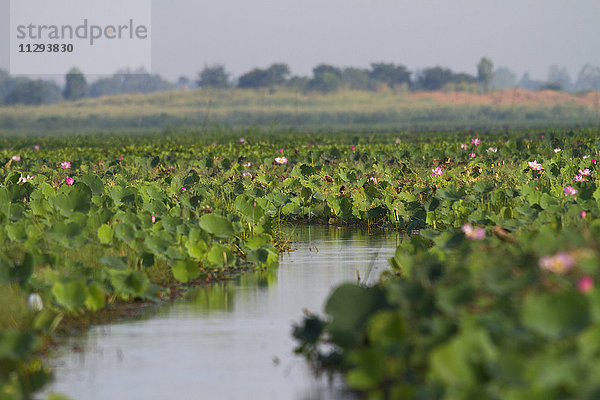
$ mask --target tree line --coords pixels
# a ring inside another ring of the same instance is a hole
[[[575,80],[571,79],[566,69],[555,65],[550,67],[546,81],[532,79],[527,72],[518,80],[516,74],[506,67],[494,68],[493,61],[483,56],[476,65],[477,75],[453,71],[449,68],[437,66],[411,71],[406,66],[392,63],[371,63],[370,68],[340,67],[327,64],[320,64],[313,68],[311,76],[294,76],[286,63],[275,63],[266,68],[255,68],[234,79],[223,65],[206,66],[199,72],[196,81],[183,76],[175,82],[170,82],[156,74],[151,74],[142,69],[120,71],[113,75],[88,83],[82,71],[74,67],[66,74],[64,88],[51,81],[12,77],[0,69],[0,104],[25,104],[29,105],[55,103],[60,101],[127,93],[147,93],[167,90],[200,88],[234,89],[266,89],[285,88],[306,92],[312,91],[329,93],[344,89],[371,91],[386,89],[398,90],[486,92],[490,90],[520,88],[531,90],[550,90],[579,91],[600,90],[600,68],[589,65],[583,66]]]

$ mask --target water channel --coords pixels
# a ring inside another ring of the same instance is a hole
[[[45,392],[61,393],[75,400],[168,399],[277,399],[303,400],[351,398],[338,379],[330,380],[325,377],[316,377],[303,359],[293,354],[294,342],[291,336],[292,324],[301,320],[303,308],[321,314],[326,299],[333,287],[344,281],[356,281],[358,272],[363,280],[374,281],[387,266],[387,260],[393,253],[398,241],[394,233],[373,233],[349,228],[297,226],[289,230],[293,242],[292,251],[281,256],[279,268],[270,272],[246,274],[225,283],[195,290],[183,299],[149,314],[140,319],[93,327],[83,335],[65,340],[49,361],[55,372],[55,379]]]

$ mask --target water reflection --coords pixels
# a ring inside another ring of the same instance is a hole
[[[279,269],[240,276],[228,282],[196,290],[185,299],[158,311],[146,319],[93,328],[84,336],[72,339],[58,351],[52,363],[56,368],[56,380],[50,390],[69,395],[75,399],[129,399],[133,398],[156,399],[172,398],[183,399],[348,399],[350,394],[344,392],[340,381],[314,377],[302,359],[293,356],[294,343],[290,335],[292,323],[300,320],[304,308],[317,312],[322,310],[323,303],[333,286],[344,281],[366,280],[373,281],[387,266],[387,259],[392,255],[396,245],[396,237],[392,234],[370,234],[362,231],[324,227],[297,227],[289,230],[294,250],[281,256]],[[84,350],[78,353],[72,351],[75,346]]]

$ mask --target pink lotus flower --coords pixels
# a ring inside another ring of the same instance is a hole
[[[487,152],[491,152],[496,153],[498,149],[496,148],[498,147],[489,147],[487,150]]]
[[[39,145],[35,145],[34,144],[33,149],[37,151],[38,150],[40,150],[40,146]]]
[[[475,146],[481,145],[480,144],[481,142],[479,138],[473,138],[471,141],[471,143]]]
[[[402,141],[398,138],[396,139],[395,140],[395,144],[400,144],[401,142]]]
[[[186,187],[182,187],[181,190],[182,191],[187,191],[187,188]]]
[[[598,162],[597,161],[593,159],[592,162],[594,165]]]
[[[469,154],[470,158],[475,158],[476,156],[477,155],[473,152],[472,152],[470,153]]]
[[[588,276],[584,276],[579,279],[579,280],[577,284],[577,287],[580,292],[585,294],[588,293],[593,290],[594,286],[594,280],[592,277]]]
[[[581,175],[576,175],[573,179],[574,182],[578,182],[587,181],[587,179],[586,179]]]
[[[531,170],[541,171],[543,168],[542,164],[537,162],[537,160],[533,160],[535,161],[529,162],[528,163],[529,168],[533,169]]]
[[[482,240],[485,238],[486,234],[484,229],[480,227],[473,227],[470,223],[466,223],[468,224],[463,225],[461,229],[464,232],[465,236],[471,240]]]
[[[441,167],[437,167],[432,169],[432,173],[431,175],[435,177],[440,177],[444,172]]]
[[[579,169],[578,172],[581,175],[589,176],[591,174],[591,170],[587,168],[583,170]]]
[[[154,224],[156,221],[156,217],[153,215],[152,214],[151,219],[152,223]]]
[[[121,161],[125,158],[123,156],[119,156],[119,160]]]
[[[239,141],[240,145],[241,144],[245,143],[246,139],[244,138],[240,138]]]
[[[545,137],[545,136],[543,133],[541,136],[541,139],[544,139]]]
[[[252,163],[251,162],[247,162],[242,165],[245,167],[251,167]]]
[[[578,192],[578,190],[570,186],[566,186],[563,190],[565,196],[573,196],[577,194]]]
[[[278,151],[279,153],[283,153],[284,149],[283,151],[283,148],[279,148]]]
[[[245,178],[252,178],[252,174],[249,172],[243,172],[242,175]]]
[[[374,183],[375,184],[377,184],[378,183],[377,178],[374,177],[370,177],[369,180],[370,181]]]
[[[579,216],[580,214],[580,218],[582,219],[585,219],[587,215],[586,211],[585,210],[581,210]]]
[[[555,148],[554,151],[556,153],[560,152],[562,150],[559,148]]]
[[[581,158],[584,159],[590,158],[590,155],[585,155]]]
[[[26,183],[31,180],[34,179],[35,176],[30,176],[28,173],[26,177],[21,177],[20,181],[23,183]]]
[[[569,253],[565,252],[560,252],[552,256],[544,256],[539,259],[539,266],[543,269],[559,274],[564,274],[569,270],[575,265],[575,261]]]
[[[63,163],[62,161],[59,167],[63,169],[70,169],[71,167],[71,162],[67,161],[64,161]]]
[[[466,143],[464,143],[460,145],[460,147],[461,149],[466,150],[468,147]]]
[[[357,148],[355,146],[351,146],[351,150],[353,151]]]
[[[288,160],[286,157],[278,157],[274,159],[274,160],[276,164],[281,165],[287,164]]]
[[[21,161],[21,157],[17,155],[15,155],[11,157],[12,161],[18,162]]]
[[[65,183],[68,185],[73,185],[74,183],[74,179],[72,177],[68,177],[68,175],[65,179]]]

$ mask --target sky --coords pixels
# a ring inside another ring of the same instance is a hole
[[[228,72],[237,77],[255,67],[266,67],[275,62],[287,63],[295,75],[310,75],[313,67],[322,62],[342,67],[351,66],[368,68],[371,62],[390,62],[407,66],[411,71],[440,64],[459,72],[476,73],[476,64],[483,55],[489,57],[496,67],[507,66],[520,76],[525,72],[538,79],[545,79],[550,65],[565,66],[573,79],[585,63],[600,66],[600,1],[589,0],[303,0],[149,0],[152,4],[152,71],[172,80],[184,75],[194,80],[205,65],[224,64]],[[8,69],[9,29],[8,0],[0,0],[0,69]]]

